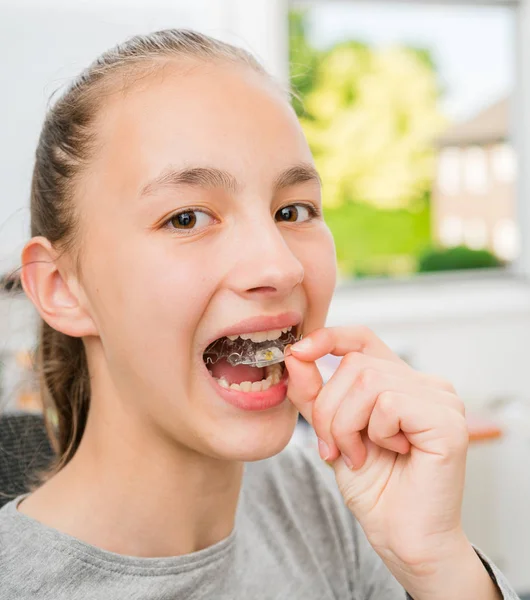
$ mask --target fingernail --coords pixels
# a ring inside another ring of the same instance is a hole
[[[284,353],[284,357],[287,357],[291,355],[292,354],[291,349],[292,346],[293,345],[289,344],[285,346],[283,353]]]
[[[312,340],[308,338],[304,338],[293,345],[291,347],[292,351],[306,351],[310,349],[312,344]]]
[[[329,459],[330,453],[328,445],[322,440],[318,438],[318,445],[320,457],[325,461]]]
[[[353,470],[354,469],[352,461],[349,458],[349,457],[342,453],[341,454],[341,455],[347,467],[351,470]]]

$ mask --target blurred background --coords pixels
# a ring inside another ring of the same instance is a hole
[[[310,143],[324,186],[325,215],[335,238],[340,277],[328,324],[367,324],[415,368],[451,379],[468,407],[472,437],[464,512],[465,525],[471,539],[498,563],[521,594],[530,592],[530,391],[526,375],[530,372],[530,187],[530,1],[416,0],[290,0],[40,0],[0,0],[0,181],[0,276],[10,282],[12,293],[0,295],[0,397],[4,410],[40,410],[36,382],[31,368],[36,328],[35,314],[18,288],[17,271],[21,249],[29,231],[28,199],[33,155],[45,110],[54,95],[102,51],[133,34],[169,27],[191,27],[252,50],[277,79],[294,87],[293,104]],[[313,443],[309,434],[299,429],[292,443]],[[330,359],[321,365],[328,376],[336,365]]]

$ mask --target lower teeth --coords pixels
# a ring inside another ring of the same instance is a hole
[[[279,382],[282,376],[283,369],[280,364],[276,364],[269,367],[265,367],[266,378],[256,382],[245,381],[238,384],[234,383],[230,384],[224,377],[218,378],[214,378],[220,386],[226,389],[231,389],[246,392],[254,392],[265,391]]]

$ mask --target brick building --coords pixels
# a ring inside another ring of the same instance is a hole
[[[488,248],[503,260],[511,261],[518,255],[519,237],[515,214],[517,162],[515,152],[509,140],[510,123],[509,98],[489,106],[468,120],[450,127],[436,142],[438,148],[437,173],[433,193],[433,233],[438,243],[444,247],[464,245],[474,249]]]

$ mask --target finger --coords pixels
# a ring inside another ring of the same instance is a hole
[[[425,403],[421,396],[406,394],[399,392],[383,392],[378,397],[373,410],[368,428],[368,436],[375,443],[383,447],[388,447],[388,441],[397,432],[401,431],[412,446],[429,453],[441,455],[445,457],[452,453],[465,451],[468,445],[469,437],[466,420],[462,415],[440,403]]]
[[[324,387],[321,375],[314,362],[308,362],[297,360],[287,349],[285,362],[289,373],[289,384],[287,395],[302,415],[314,428],[319,441],[319,447],[321,456],[324,460],[331,461],[339,457],[341,453],[330,431],[333,418],[341,402],[362,372],[361,366],[375,360],[371,357],[367,357],[359,353],[351,353],[345,357],[338,368]],[[405,373],[409,374],[415,372],[407,365],[400,365],[377,359],[377,366],[382,369],[393,368],[396,373]],[[355,445],[358,438],[359,453],[363,453],[364,449],[359,436],[351,435],[351,446]],[[366,412],[365,419],[367,423],[370,412]],[[370,407],[366,406],[366,411],[370,411]]]
[[[327,443],[331,440],[342,454],[348,458],[355,468],[360,468],[364,462],[366,454],[360,433],[368,427],[374,408],[380,394],[394,392],[421,397],[424,405],[439,404],[452,411],[453,395],[445,391],[427,388],[419,384],[413,379],[409,377],[399,377],[383,374],[373,369],[362,369],[356,377],[354,382],[346,393],[342,392],[340,405],[332,415],[329,424],[325,419],[329,419],[329,415],[321,406],[318,411],[326,413],[322,419],[316,409],[320,401],[320,396],[316,401],[313,410],[313,425],[318,436]],[[408,451],[404,438],[398,430],[386,436],[387,440],[382,446],[395,452]],[[327,391],[325,387],[321,394]]]
[[[401,359],[379,338],[369,329],[363,326],[354,326],[352,327],[339,327],[323,328],[316,330],[303,339],[292,346],[291,350],[299,359],[307,361],[314,361],[327,354],[343,356],[350,352],[358,352],[397,363],[402,364],[407,364]]]
[[[338,408],[333,414],[328,423],[320,423],[321,430],[316,434],[324,440],[331,439],[342,455],[347,465],[355,469],[361,468],[366,459],[367,453],[362,437],[362,432],[367,428],[378,394],[389,385],[382,377],[376,377],[375,372],[365,369],[359,373],[355,381],[341,398]]]
[[[397,392],[384,392],[378,396],[370,418],[367,432],[370,439],[379,446],[400,454],[406,454],[410,451],[411,445],[405,434],[401,430],[401,419],[398,412],[398,403],[394,400],[405,395]]]
[[[355,384],[357,377],[361,376],[362,370],[352,365],[345,365],[341,363],[339,367],[330,378],[317,396],[312,406],[312,424],[315,430],[317,436],[321,441],[319,444],[321,452],[321,457],[325,460],[330,461],[334,460],[340,456],[340,451],[331,432],[331,424],[338,409],[345,397],[349,394],[351,389]]]
[[[287,350],[285,358],[285,364],[288,371],[289,377],[287,392],[287,397],[296,407],[309,424],[313,424],[312,412],[314,399],[315,401],[322,388],[323,382],[322,377],[318,368],[314,362],[299,361],[295,356],[290,355]]]
[[[343,357],[337,370],[350,367],[356,372],[364,368],[371,368],[381,371],[379,372],[404,377],[413,376],[418,384],[431,388],[439,389],[456,395],[455,389],[451,383],[438,376],[423,373],[414,369],[408,364],[403,361],[400,363],[379,358],[358,352],[354,351],[348,353]]]
[[[377,410],[379,394],[366,404],[361,415],[356,412],[355,405],[351,402],[345,401],[341,406],[332,425],[333,436],[345,462],[352,469],[359,469],[365,464],[367,452],[363,436],[366,431],[369,438],[380,447],[403,455],[410,451],[410,444],[405,435],[400,429],[398,421],[384,422],[382,426],[375,430],[380,434],[376,436],[370,435],[374,414]],[[350,427],[361,427],[354,424],[359,418],[367,425],[361,429],[352,431]],[[377,413],[375,425],[379,425],[378,418]]]

